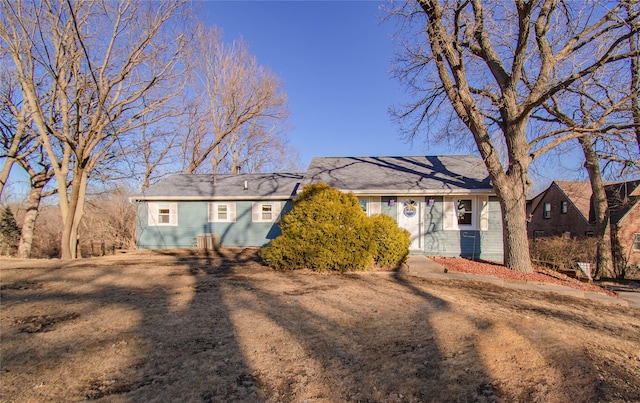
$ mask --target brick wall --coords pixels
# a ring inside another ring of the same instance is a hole
[[[595,232],[595,226],[589,224],[583,217],[579,211],[560,189],[555,186],[551,186],[544,194],[536,208],[531,214],[527,229],[529,238],[533,238],[535,231],[544,231],[543,236],[548,236],[561,235],[566,232],[570,232],[572,237],[584,237],[587,231]],[[550,218],[544,218],[544,206],[547,202],[551,204],[551,211]],[[561,203],[567,201],[567,213],[561,213]]]
[[[633,245],[634,233],[640,233],[640,203],[638,203],[627,214],[621,222],[620,226],[614,235],[618,237],[618,241],[622,248],[624,256],[626,257],[629,265],[640,265],[640,251],[633,251]]]

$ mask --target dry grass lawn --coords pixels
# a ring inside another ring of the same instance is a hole
[[[161,401],[209,402],[339,402],[344,401],[395,402],[640,401],[640,310],[548,293],[522,291],[468,281],[438,281],[394,273],[371,272],[343,275],[323,275],[310,272],[275,272],[261,266],[254,250],[226,250],[208,257],[196,251],[132,252],[123,255],[66,262],[57,261],[0,259],[1,308],[0,313],[0,400],[9,402],[70,401],[138,402]]]

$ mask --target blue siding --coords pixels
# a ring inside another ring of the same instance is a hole
[[[177,202],[178,226],[148,226],[148,203],[138,203],[138,215],[137,236],[139,249],[187,248],[196,246],[196,239],[199,234],[210,233],[217,233],[220,237],[221,245],[230,247],[237,246],[263,246],[280,234],[278,223],[252,223],[252,201],[236,201],[236,221],[232,223],[208,223],[208,201],[195,201],[193,202]],[[290,210],[293,202],[281,200],[283,208],[282,213]]]
[[[381,197],[381,213],[391,216],[393,219],[397,221],[397,197],[392,197],[385,196]],[[393,204],[389,204],[391,200],[393,200]]]
[[[220,237],[221,245],[230,247],[263,246],[280,234],[280,229],[277,223],[252,223],[252,201],[236,201],[236,221],[232,223],[208,223],[208,201],[177,202],[178,214],[178,226],[148,226],[148,203],[138,203],[138,249],[182,248],[195,247],[197,235],[207,233],[217,233]],[[424,238],[424,246],[423,253],[429,255],[476,258],[490,260],[503,261],[503,244],[500,206],[497,197],[489,197],[489,231],[465,230],[443,230],[444,200],[442,196],[427,196],[424,205],[424,220],[423,224]],[[387,200],[392,199],[398,201],[396,197],[389,198],[385,197],[382,200],[381,211],[397,220],[397,202],[390,206]],[[291,210],[293,202],[281,200],[283,204],[282,214]],[[431,205],[427,202],[431,199],[435,202]]]
[[[498,199],[495,195],[489,198],[489,230],[483,232],[482,243],[481,242],[482,253],[479,258],[483,259],[502,262],[504,258],[503,247],[502,216],[500,204]]]
[[[434,199],[433,205],[426,205],[424,219],[424,253],[428,255],[472,258],[499,261],[503,261],[503,247],[500,205],[496,197],[489,197],[489,226],[487,231],[469,230],[444,230],[444,201],[443,197],[429,197],[425,200]]]

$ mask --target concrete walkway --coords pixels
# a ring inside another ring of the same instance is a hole
[[[469,273],[461,273],[445,272],[445,267],[421,255],[413,255],[408,258],[407,265],[409,274],[421,277],[440,279],[468,280],[486,282],[509,288],[537,291],[550,292],[592,300],[613,303],[634,308],[640,309],[640,292],[616,292],[620,298],[616,298],[605,294],[584,291],[565,286],[550,284],[527,283],[513,282],[493,276],[468,274]]]

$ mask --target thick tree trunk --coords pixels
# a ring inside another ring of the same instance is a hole
[[[586,136],[579,139],[581,145],[585,156],[585,166],[589,175],[593,195],[592,197],[596,223],[597,241],[597,255],[596,270],[593,276],[595,279],[605,276],[610,277],[613,271],[613,263],[610,224],[609,208],[600,169],[598,156],[593,149],[590,139]]]
[[[500,178],[493,179],[495,189],[499,199],[502,211],[503,244],[504,252],[504,262],[505,266],[515,271],[527,273],[533,272],[529,250],[529,243],[527,235],[526,208],[526,189],[525,191],[526,177],[522,176],[523,172],[519,170],[512,170]]]
[[[77,256],[78,224],[76,221],[81,219],[81,215],[78,211],[78,205],[80,198],[82,182],[81,178],[81,174],[74,172],[73,179],[71,185],[71,192],[69,192],[69,197],[65,216],[63,218],[63,225],[61,239],[61,259],[75,259]]]
[[[39,187],[32,186],[22,227],[20,241],[17,254],[17,258],[30,258],[31,256],[32,245],[36,219],[38,215],[40,202],[42,197],[43,186]]]

